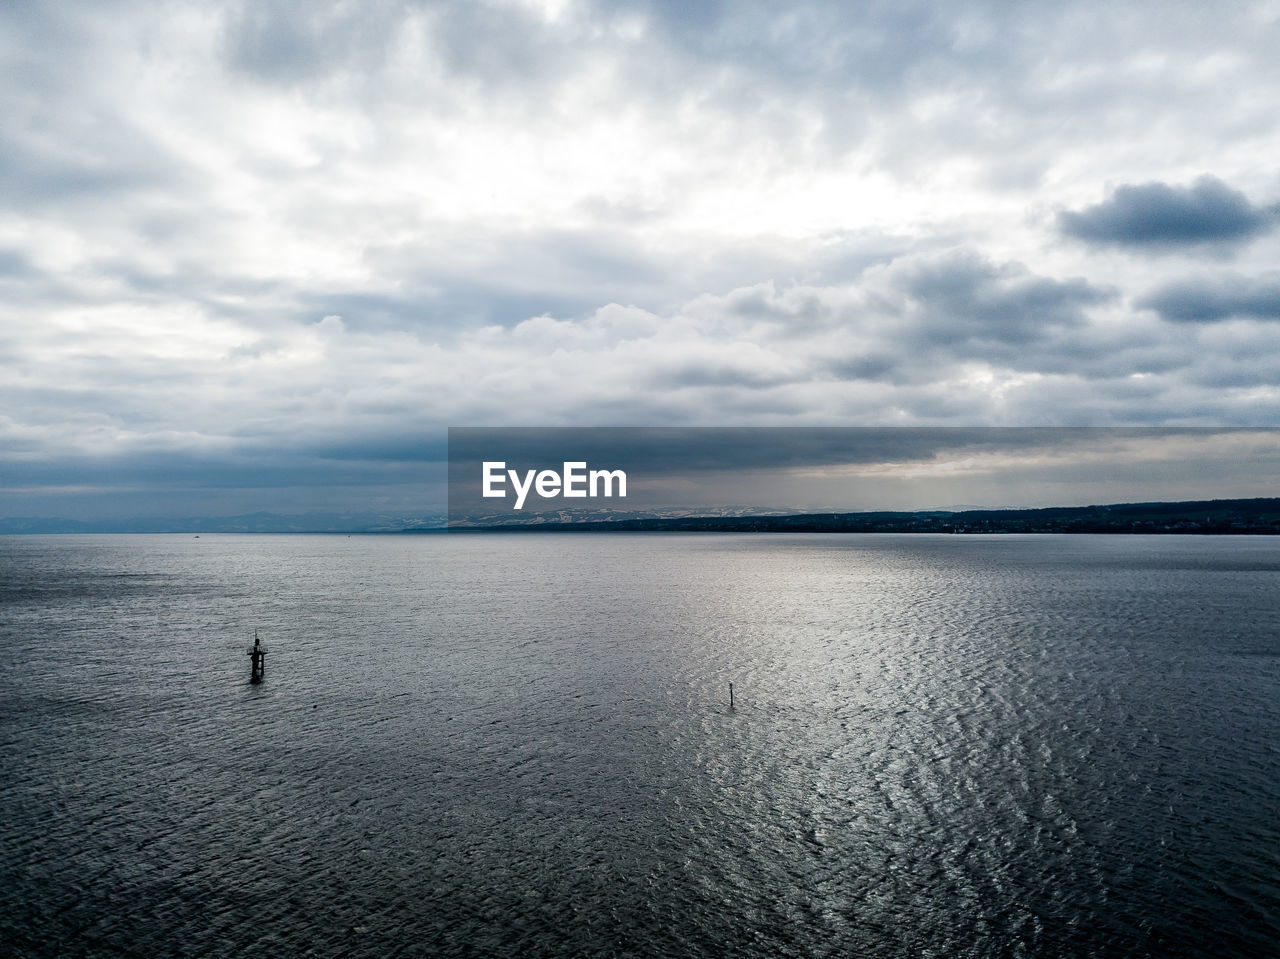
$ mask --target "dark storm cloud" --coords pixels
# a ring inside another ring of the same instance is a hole
[[[758,390],[792,381],[797,377],[780,373],[774,373],[751,366],[701,361],[692,361],[655,371],[649,381],[651,387],[658,390],[666,390],[707,387],[730,387],[748,390]]]
[[[798,507],[815,511],[879,508],[913,509],[954,507],[959,502],[1011,505],[1057,505],[1190,498],[1206,489],[1230,489],[1233,495],[1259,495],[1280,468],[1280,432],[1273,430],[1130,428],[1117,429],[757,428],[668,429],[450,430],[450,513],[457,519],[511,509],[511,500],[500,504],[481,496],[482,462],[502,461],[508,469],[559,469],[563,462],[585,461],[589,468],[624,469],[628,478],[627,501],[615,504],[623,508],[726,506]],[[555,506],[583,505],[560,499]]]
[[[1150,248],[1164,248],[1217,243],[1235,243],[1255,236],[1272,227],[1277,220],[1278,208],[1254,206],[1244,194],[1212,176],[1204,176],[1185,188],[1157,182],[1140,185],[1122,185],[1104,202],[1080,211],[1064,211],[1059,214],[1058,227],[1064,234],[1091,243]]]
[[[988,344],[1023,346],[1045,339],[1056,330],[1081,326],[1086,321],[1085,309],[1113,298],[1115,294],[1078,278],[1062,281],[1035,275],[1021,264],[994,265],[965,252],[915,263],[905,269],[901,278],[902,289],[920,306],[919,335],[931,345]]]
[[[876,381],[889,380],[899,364],[893,357],[879,354],[857,354],[834,360],[827,367],[833,375],[841,379]]]
[[[442,430],[429,436],[400,434],[359,438],[345,436],[328,443],[295,445],[291,449],[258,441],[234,451],[212,454],[173,450],[131,451],[119,454],[14,456],[5,463],[3,486],[13,488],[76,486],[169,490],[202,488],[227,490],[307,487],[332,485],[353,486],[419,481],[448,457]],[[10,444],[7,453],[20,452]]]
[[[1232,277],[1173,283],[1158,289],[1140,301],[1138,306],[1155,310],[1163,319],[1179,323],[1212,323],[1235,318],[1266,320],[1280,320],[1280,277],[1273,276],[1263,279]]]
[[[500,453],[511,463],[558,464],[558,460],[584,459],[590,463],[640,471],[649,476],[672,473],[818,467],[855,464],[931,462],[963,454],[1089,449],[1111,442],[1249,432],[1239,429],[990,427],[732,427],[496,428],[451,428],[448,435],[450,467],[465,463],[464,468]]]

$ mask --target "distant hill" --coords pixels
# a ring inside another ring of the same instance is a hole
[[[475,531],[542,532],[665,531],[750,532],[970,533],[1133,533],[1280,534],[1280,498],[1186,501],[1024,509],[903,512],[800,513],[781,515],[692,516],[566,521],[531,516],[529,521],[472,527]]]
[[[1184,502],[1135,503],[1052,508],[807,513],[741,509],[726,510],[717,515],[693,515],[696,511],[682,509],[660,517],[596,511],[526,514],[517,519],[486,517],[469,526],[453,527],[458,532],[608,532],[629,531],[943,533],[1125,533],[1280,534],[1280,497]],[[412,516],[360,513],[280,514],[261,512],[236,516],[83,521],[49,518],[0,518],[0,534],[81,533],[440,533],[447,523],[443,512]]]
[[[324,513],[282,514],[258,512],[243,515],[224,517],[149,518],[82,521],[51,518],[0,518],[0,534],[47,533],[385,533],[441,529],[447,520],[443,513],[420,514],[412,517],[388,514],[358,513]]]

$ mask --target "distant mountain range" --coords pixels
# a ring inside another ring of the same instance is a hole
[[[486,531],[557,532],[632,531],[962,533],[1163,533],[1280,534],[1280,498],[1245,499],[1121,504],[1027,509],[974,509],[961,511],[786,513],[740,511],[737,515],[695,515],[619,518],[568,516],[564,511],[502,522],[468,524],[463,530]]]
[[[1280,497],[1182,502],[1137,503],[1028,509],[986,509],[804,513],[768,509],[726,508],[722,510],[673,509],[657,514],[618,510],[561,510],[545,513],[476,517],[452,529],[462,532],[605,532],[632,531],[960,533],[1143,533],[1280,534]],[[442,511],[411,516],[362,513],[281,514],[260,512],[236,516],[82,521],[46,518],[0,518],[0,534],[79,533],[418,533],[442,532],[448,519]]]
[[[445,527],[447,516],[442,512],[421,514],[409,517],[389,514],[359,513],[320,513],[284,514],[258,512],[250,514],[222,517],[149,518],[82,521],[51,518],[0,518],[0,534],[41,533],[354,533],[390,533],[439,529]]]

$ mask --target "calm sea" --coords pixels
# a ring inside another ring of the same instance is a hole
[[[899,957],[1276,956],[1280,927],[1280,537],[580,535],[0,537],[0,951],[9,956],[513,956]],[[268,646],[265,683],[248,683],[254,630]]]

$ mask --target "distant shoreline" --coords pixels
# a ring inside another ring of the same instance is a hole
[[[757,532],[989,534],[993,533],[1268,535],[1280,535],[1280,498],[1268,498],[1025,509],[903,512],[813,513],[765,516],[643,518],[578,522],[537,521],[453,527],[450,532]]]
[[[520,533],[558,532],[887,533],[989,534],[994,533],[1258,535],[1280,535],[1280,497],[1014,509],[842,512],[613,518],[576,518],[570,513],[539,514],[495,521],[492,516],[446,527],[443,518],[433,516],[428,524],[411,518],[399,519],[257,513],[246,516],[89,521],[37,518],[0,518],[0,535],[105,534],[219,534],[398,535],[513,532]]]

